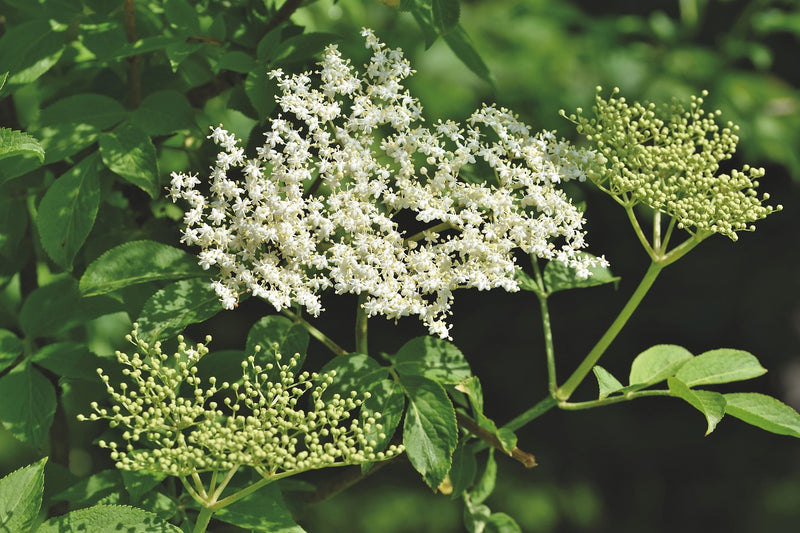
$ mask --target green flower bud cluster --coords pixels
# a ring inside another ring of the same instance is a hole
[[[159,341],[151,345],[137,337],[135,326],[128,338],[139,350],[131,356],[117,351],[116,356],[130,382],[112,386],[109,376],[98,370],[114,405],[109,409],[92,402],[93,414],[78,417],[82,420],[109,420],[111,427],[123,427],[124,446],[114,442],[99,441],[100,446],[109,449],[118,469],[147,471],[175,476],[186,476],[198,473],[236,470],[241,466],[250,466],[266,479],[330,466],[383,460],[402,452],[402,447],[392,445],[384,452],[374,450],[377,444],[369,435],[382,437],[379,412],[357,417],[352,413],[363,404],[356,391],[344,396],[334,394],[323,400],[323,394],[333,380],[333,373],[321,374],[305,372],[296,375],[297,355],[282,365],[280,353],[275,355],[276,363],[259,364],[253,354],[242,362],[242,380],[233,383],[219,382],[212,376],[205,384],[198,374],[196,363],[209,352],[206,344],[189,347],[180,335],[178,350],[172,357],[163,353]]]
[[[720,162],[731,158],[738,142],[737,127],[729,121],[721,127],[717,122],[720,112],[707,113],[701,108],[706,91],[700,97],[692,96],[688,108],[676,100],[659,108],[653,103],[628,103],[624,97],[617,97],[618,88],[608,100],[602,97],[598,86],[592,118],[585,116],[582,109],[577,108],[577,114],[563,115],[577,125],[577,130],[591,141],[600,155],[600,165],[586,174],[594,183],[628,207],[641,203],[675,218],[678,227],[694,234],[720,233],[736,241],[738,231],[751,231],[755,229],[751,223],[783,208],[763,205],[770,195],[757,196],[758,179],[764,175],[764,170],[746,165],[740,170],[732,170],[729,174],[719,173]]]

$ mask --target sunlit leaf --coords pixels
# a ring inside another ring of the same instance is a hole
[[[705,434],[708,435],[713,431],[726,412],[726,401],[724,395],[714,392],[690,389],[687,385],[680,380],[674,377],[668,377],[668,384],[670,391],[676,396],[684,400],[702,413],[706,418],[708,427]]]
[[[731,415],[757,427],[773,433],[800,438],[800,414],[791,407],[772,397],[757,393],[731,393],[724,395],[726,402],[726,412]]]
[[[750,379],[760,376],[767,372],[761,365],[756,357],[746,351],[731,349],[716,349],[697,355],[680,367],[675,376],[690,387],[702,385],[725,383]]]

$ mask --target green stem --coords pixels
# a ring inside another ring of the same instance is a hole
[[[536,280],[541,292],[536,292],[540,305],[544,337],[548,375],[548,389],[551,395],[555,394],[557,387],[556,365],[554,351],[554,345],[546,293],[542,275],[536,258],[532,258],[533,267]]]
[[[214,512],[211,508],[203,506],[201,509],[196,521],[193,533],[203,533],[206,531],[211,518]]]
[[[613,396],[591,401],[579,402],[572,403],[568,402],[559,402],[558,407],[565,410],[581,410],[605,406],[632,400],[643,397],[664,396],[672,396],[671,392],[667,390],[648,390],[628,393],[623,395]]]
[[[536,404],[507,423],[503,425],[503,429],[514,431],[524,426],[545,413],[557,405],[557,400],[551,396],[548,396]]]
[[[249,495],[277,479],[272,477],[270,478],[264,478],[233,494],[216,502],[208,508],[213,512],[217,511]]]
[[[429,234],[434,233],[438,233],[445,230],[454,228],[450,223],[444,222],[419,232],[415,234],[408,238],[404,239],[404,245],[412,242],[416,242],[423,239]]]
[[[635,291],[612,324],[569,378],[556,392],[556,397],[561,401],[567,400],[601,357],[622,329],[651,287],[665,265],[653,261]]]
[[[366,302],[367,294],[363,292],[359,295],[356,313],[355,336],[356,353],[368,355],[368,318],[366,310],[364,308],[364,303]]]
[[[623,204],[627,215],[640,242],[647,252],[650,257],[654,259],[654,250],[645,236],[632,207],[628,204]]]
[[[285,315],[304,327],[309,333],[313,337],[327,347],[335,355],[344,355],[350,352],[341,347],[331,339],[304,319],[298,314],[286,309],[280,311]]]

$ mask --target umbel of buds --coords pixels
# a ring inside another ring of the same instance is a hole
[[[289,76],[278,70],[271,73],[280,88],[276,99],[284,114],[273,120],[255,157],[247,158],[236,137],[221,127],[213,128],[210,138],[221,148],[205,188],[196,175],[173,173],[170,196],[187,202],[183,242],[200,247],[200,266],[220,270],[214,288],[225,306],[232,309],[243,291],[268,300],[278,311],[297,303],[316,317],[323,309],[319,298],[324,290],[361,295],[367,316],[382,315],[390,319],[417,315],[433,335],[449,336],[448,316],[456,288],[519,290],[514,255],[517,250],[572,267],[583,277],[606,260],[579,253],[586,246],[583,214],[559,187],[563,181],[585,179],[585,167],[593,162],[594,153],[575,149],[549,132],[535,134],[509,110],[487,105],[476,111],[464,125],[449,121],[424,127],[420,103],[402,85],[414,71],[399,49],[389,49],[368,30],[362,32],[373,55],[362,76],[333,44],[326,49],[319,71]],[[421,228],[402,227],[408,221]]]
[[[707,114],[702,108],[707,92],[691,97],[688,107],[678,101],[659,107],[652,103],[628,103],[625,98],[617,96],[618,88],[607,101],[600,94],[602,89],[598,87],[592,115],[585,116],[581,109],[567,118],[576,123],[578,132],[586,136],[602,157],[603,163],[599,169],[591,169],[586,173],[596,185],[628,207],[641,203],[674,218],[678,227],[694,235],[722,234],[737,241],[737,231],[752,231],[756,228],[752,223],[783,207],[763,205],[770,195],[764,194],[759,198],[756,189],[765,170],[746,165],[740,170],[734,169],[727,173],[720,172],[720,163],[731,158],[738,142],[737,127],[730,122],[718,124],[719,110]]]
[[[391,446],[385,451],[375,451],[376,443],[369,435],[385,438],[378,422],[379,412],[359,417],[353,414],[363,403],[354,391],[346,396],[323,394],[333,380],[333,374],[295,373],[296,357],[283,364],[281,355],[276,353],[272,362],[261,365],[259,351],[242,362],[241,381],[220,383],[211,376],[206,384],[198,375],[196,363],[209,352],[205,344],[188,346],[180,335],[178,350],[172,356],[162,353],[159,341],[151,345],[138,337],[135,327],[128,339],[138,347],[133,356],[117,351],[116,356],[128,381],[113,385],[102,369],[97,369],[111,398],[112,407],[108,408],[92,403],[93,413],[78,418],[85,420],[109,419],[111,427],[121,427],[123,443],[100,441],[100,447],[109,448],[118,468],[184,477],[204,472],[234,472],[241,467],[251,467],[265,479],[277,478],[313,469],[383,460],[400,453],[403,447]]]

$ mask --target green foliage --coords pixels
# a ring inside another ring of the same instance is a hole
[[[38,516],[42,499],[44,484],[44,467],[47,459],[42,459],[34,464],[21,468],[0,479],[0,523],[5,530],[12,531],[29,531]]]
[[[36,533],[58,533],[64,531],[109,531],[121,529],[131,533],[180,533],[181,529],[163,521],[154,514],[143,510],[132,507],[115,505],[97,505],[89,508],[73,511],[65,515],[48,520],[36,529]]]

